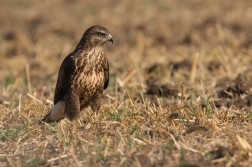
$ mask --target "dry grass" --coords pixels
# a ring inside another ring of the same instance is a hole
[[[61,0],[53,1],[43,1],[14,0],[1,2],[0,29],[0,134],[0,166],[134,166],[138,167],[159,166],[178,166],[182,167],[191,166],[251,166],[252,162],[252,135],[251,131],[252,121],[252,77],[251,73],[252,53],[252,1],[248,0],[234,1],[207,1],[199,0],[183,1],[168,0],[148,1],[142,0],[134,2],[120,1],[88,1],[84,2],[76,0],[71,2]],[[109,88],[104,93],[102,110],[95,116],[88,107],[77,121],[70,122],[66,119],[56,124],[49,124],[37,125],[37,121],[51,109],[55,83],[59,67],[65,56],[73,50],[84,30],[94,24],[99,24],[108,28],[111,32],[115,41],[113,45],[105,44],[105,51],[110,63],[110,81]]]

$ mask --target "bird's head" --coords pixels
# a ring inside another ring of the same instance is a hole
[[[84,32],[83,37],[87,37],[88,43],[89,43],[94,46],[98,45],[102,45],[106,42],[109,41],[113,43],[113,40],[111,35],[109,31],[109,30],[104,27],[97,25],[95,26],[93,26],[88,29]]]

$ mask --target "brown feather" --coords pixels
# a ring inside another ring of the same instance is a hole
[[[109,82],[109,65],[108,60],[105,64],[104,69],[104,76],[105,80],[104,85],[104,90],[107,89]]]
[[[100,108],[101,104],[101,98],[103,91],[108,87],[109,79],[109,66],[108,61],[103,51],[103,44],[107,41],[113,42],[112,38],[109,31],[105,28],[100,26],[93,26],[84,32],[83,36],[79,43],[73,52],[66,57],[63,62],[60,68],[55,91],[54,102],[55,105],[60,102],[64,102],[65,106],[64,111],[65,114],[71,121],[79,116],[81,110],[90,105],[93,112],[97,112]],[[52,111],[41,121],[48,122],[59,121],[49,119]]]

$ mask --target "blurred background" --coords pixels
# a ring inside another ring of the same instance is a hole
[[[108,91],[113,91],[117,80],[120,87],[126,86],[146,89],[149,78],[157,77],[160,82],[180,86],[183,82],[192,87],[197,86],[202,81],[211,89],[215,84],[216,80],[224,77],[235,78],[239,74],[251,69],[252,57],[252,0],[229,1],[209,0],[159,0],[153,1],[149,0],[127,1],[109,0],[105,1],[57,0],[53,1],[47,0],[11,0],[7,1],[1,0],[0,13],[0,69],[1,99],[9,98],[10,96],[28,92],[39,95],[49,94],[49,99],[52,99],[59,68],[63,60],[76,46],[85,30],[93,25],[102,25],[110,30],[114,40],[114,45],[109,43],[104,45],[106,55],[110,63],[110,83]],[[197,52],[199,53],[196,75],[195,79],[189,84],[191,67]]]

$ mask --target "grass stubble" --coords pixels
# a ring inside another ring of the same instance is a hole
[[[21,1],[3,2],[2,11],[14,10],[8,15],[1,15],[2,23],[0,53],[1,64],[0,71],[0,166],[157,166],[251,166],[252,162],[251,105],[252,88],[251,69],[252,55],[251,44],[251,26],[252,4],[245,0],[235,4],[226,2],[213,1],[167,2],[160,0],[159,3],[138,1],[134,6],[126,1],[116,2],[112,1],[104,2],[84,2],[76,1],[71,4],[64,1],[51,2],[47,1]],[[116,44],[109,46],[105,46],[105,51],[110,63],[110,86],[104,93],[103,106],[99,113],[93,114],[89,108],[82,112],[81,117],[72,123],[65,119],[58,123],[37,125],[36,122],[49,111],[53,104],[52,99],[59,66],[63,59],[73,48],[78,41],[84,25],[92,25],[98,23],[110,28]],[[58,11],[49,14],[45,11],[53,9]]]

